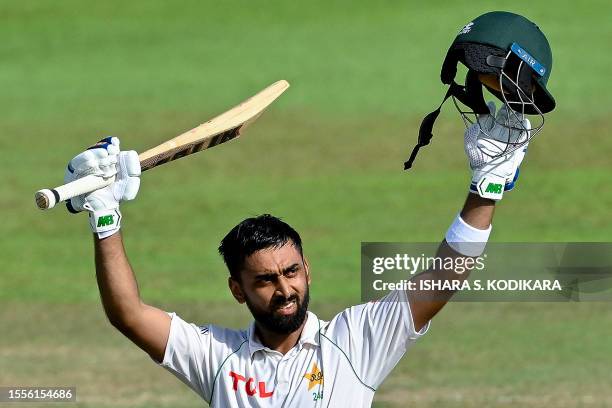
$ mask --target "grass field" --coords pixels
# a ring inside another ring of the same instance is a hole
[[[224,280],[227,274],[216,251],[217,243],[232,226],[247,216],[268,212],[282,217],[301,232],[313,270],[313,310],[326,318],[359,300],[360,241],[433,241],[440,240],[465,196],[468,174],[462,151],[462,123],[449,103],[438,122],[433,143],[422,151],[411,173],[402,173],[402,165],[414,143],[420,118],[435,107],[445,90],[439,82],[439,66],[454,35],[471,18],[490,9],[489,1],[441,1],[428,5],[394,1],[224,2],[199,1],[151,2],[4,1],[0,5],[2,38],[0,148],[3,173],[0,203],[3,213],[0,291],[0,385],[76,385],[81,407],[181,407],[201,404],[194,395],[114,331],[104,320],[94,280],[91,242],[85,216],[70,216],[60,208],[44,214],[33,206],[33,191],[60,183],[66,162],[84,147],[108,134],[121,137],[124,148],[142,150],[212,117],[278,79],[288,79],[293,86],[239,141],[146,173],[137,201],[123,205],[125,241],[145,299],[195,321],[245,326],[250,315],[232,302]],[[435,320],[431,332],[410,352],[377,393],[375,407],[595,407],[612,406],[609,365],[611,322],[608,304],[473,304],[452,304]],[[608,80],[611,3],[604,1],[578,3],[501,1],[495,7],[524,14],[539,23],[551,42],[555,60],[549,87],[559,103],[529,151],[518,187],[499,205],[492,241],[608,241],[612,239],[611,141],[609,123],[612,89]]]

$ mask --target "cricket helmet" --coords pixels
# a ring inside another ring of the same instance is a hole
[[[458,62],[463,63],[468,69],[465,88],[466,92],[477,103],[476,107],[482,109],[484,104],[482,97],[474,83],[474,79],[478,81],[477,74],[492,74],[499,78],[504,94],[487,86],[488,90],[505,104],[504,93],[513,110],[527,114],[549,113],[555,106],[555,100],[546,87],[552,68],[552,55],[550,46],[545,36],[536,24],[520,15],[508,12],[496,11],[481,15],[463,27],[449,48],[441,72],[441,79],[444,84],[449,84],[455,80]],[[532,99],[531,103],[523,103],[525,97]]]
[[[500,11],[495,11],[481,15],[467,24],[461,29],[449,48],[441,69],[441,82],[450,86],[439,108],[426,116],[421,125],[419,132],[419,140],[404,168],[410,168],[419,148],[430,143],[433,126],[444,102],[451,96],[466,125],[478,121],[478,115],[490,113],[483,95],[483,87],[503,103],[506,119],[496,117],[495,121],[504,121],[500,125],[516,130],[517,123],[522,123],[525,115],[537,115],[536,126],[526,130],[528,137],[522,143],[514,143],[512,150],[527,142],[540,131],[544,123],[544,114],[554,110],[556,103],[546,86],[552,70],[552,52],[546,37],[537,25],[521,15]],[[459,85],[455,80],[459,61],[467,68],[467,72],[464,85]],[[481,75],[493,77],[497,86],[492,86],[490,82],[481,81]],[[469,109],[463,108],[459,102]]]

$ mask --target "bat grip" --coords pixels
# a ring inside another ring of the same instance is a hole
[[[42,210],[53,208],[58,203],[83,194],[89,193],[107,186],[111,184],[115,180],[115,176],[107,178],[100,177],[100,176],[89,175],[55,188],[49,189],[43,189],[36,192],[35,197],[37,207]]]

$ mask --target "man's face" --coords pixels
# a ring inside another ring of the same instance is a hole
[[[230,278],[229,284],[233,295],[241,303],[246,303],[256,321],[267,330],[280,334],[288,334],[293,332],[301,326],[305,319],[308,306],[310,277],[307,263],[290,240],[280,248],[268,248],[257,251],[246,258],[240,273],[241,283]]]

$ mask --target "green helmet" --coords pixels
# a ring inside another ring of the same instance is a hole
[[[523,111],[527,114],[547,113],[555,109],[555,100],[546,87],[552,68],[552,55],[549,43],[537,25],[521,15],[508,12],[494,11],[482,15],[465,25],[460,31],[450,47],[442,67],[441,79],[444,84],[449,84],[455,80],[458,62],[463,63],[468,69],[468,76],[466,80],[466,91],[474,98],[479,98],[478,94],[474,95],[471,81],[477,79],[477,74],[493,74],[500,78],[505,92],[509,94],[510,107],[516,111]],[[487,87],[488,90],[505,103],[503,95],[498,91]],[[521,96],[534,100],[532,104],[520,105]]]
[[[525,144],[542,129],[544,122],[544,114],[554,110],[556,102],[546,87],[552,68],[552,53],[547,39],[537,25],[521,15],[500,11],[495,11],[481,15],[467,24],[461,29],[448,50],[441,71],[441,79],[449,88],[440,106],[424,118],[419,130],[419,139],[408,161],[404,162],[404,169],[410,169],[420,147],[427,145],[433,136],[431,132],[444,102],[451,96],[467,125],[475,122],[469,118],[473,114],[477,122],[479,114],[486,114],[490,111],[483,97],[483,86],[505,105],[507,114],[506,123],[521,123],[525,115],[538,115],[540,119],[538,125],[525,130],[529,136]],[[464,85],[459,85],[455,80],[459,61],[468,68]],[[497,82],[494,88],[490,82],[481,81],[481,75],[492,75]],[[470,110],[461,109],[457,101],[468,107]],[[515,144],[511,150],[521,147]]]

